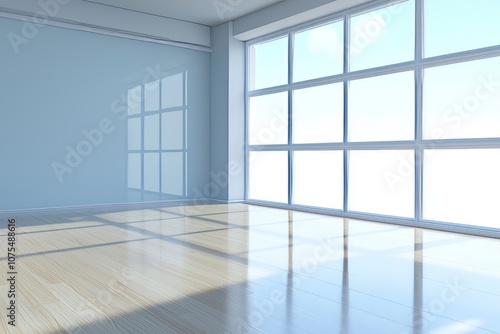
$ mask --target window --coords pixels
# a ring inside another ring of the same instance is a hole
[[[344,89],[340,82],[335,84],[323,85],[310,88],[294,90],[293,95],[293,142],[298,144],[339,142],[343,142],[343,132],[344,106],[343,99]]]
[[[249,158],[249,172],[250,176],[249,193],[249,197],[253,199],[273,202],[288,203],[288,152],[284,151],[267,151],[265,152],[251,152]]]
[[[354,71],[409,61],[414,60],[415,30],[415,10],[414,0],[410,1],[405,1],[373,10],[371,9],[363,13],[350,16],[350,46],[349,50],[350,60],[350,70]]]
[[[250,69],[251,76],[249,83],[250,89],[254,90],[266,88],[274,86],[285,85],[288,81],[288,37],[282,37],[282,38],[251,46],[249,55],[251,71]]]
[[[251,97],[249,104],[249,141],[251,145],[278,144],[286,144],[288,140],[288,96],[287,92]]]
[[[449,138],[489,138],[500,137],[500,87],[500,57],[494,57],[480,60],[463,62],[448,65],[429,68],[424,71],[424,89],[423,122],[425,139],[439,139],[439,136]]]
[[[410,140],[414,140],[415,108],[415,96],[414,73],[412,71],[374,77],[351,81],[349,84],[349,141],[387,141]]]
[[[348,202],[350,211],[363,212],[378,214],[389,216],[414,217],[414,173],[411,167],[404,176],[410,180],[398,187],[391,187],[387,180],[387,171],[403,157],[407,159],[409,166],[414,166],[414,152],[407,150],[373,150],[371,151],[351,151],[349,155],[349,193]]]
[[[496,32],[500,31],[500,20],[498,20],[498,14],[500,11],[500,2],[496,0],[463,1],[449,0],[425,0],[425,56],[430,57],[485,47],[494,46],[500,44],[500,35]]]
[[[293,184],[294,192],[293,204],[315,206],[342,210],[343,206],[343,151],[295,151],[293,160],[294,166]]]
[[[423,217],[430,220],[450,222],[472,225],[500,228],[500,219],[498,215],[498,198],[500,198],[500,149],[469,149],[465,150],[459,149],[445,150],[426,150],[424,157],[424,187]]]
[[[495,15],[500,9],[500,1],[405,0],[363,5],[333,16],[281,32],[277,35],[248,42],[247,135],[245,149],[248,154],[247,175],[247,199],[284,204],[294,207],[312,207],[343,216],[371,219],[391,220],[395,219],[416,224],[437,223],[500,228],[500,222],[495,215],[495,195],[500,187],[500,68],[500,38],[495,32],[500,30],[500,24]]]
[[[295,82],[339,74],[343,72],[343,22],[336,22],[295,33],[294,56],[294,80]]]

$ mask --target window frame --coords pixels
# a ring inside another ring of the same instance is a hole
[[[399,0],[378,0],[331,15],[270,34],[246,42],[245,79],[245,203],[328,214],[348,218],[369,220],[418,227],[430,228],[463,233],[491,236],[491,232],[499,233],[499,229],[423,219],[423,180],[424,150],[438,149],[500,148],[500,138],[446,139],[423,139],[423,78],[425,69],[445,65],[500,56],[500,45],[424,58],[424,0],[415,0],[415,55],[413,60],[395,64],[349,72],[350,16],[403,2]],[[373,142],[348,142],[348,97],[349,81],[413,70],[415,77],[415,131],[413,140]],[[414,184],[415,193],[414,214],[413,218],[408,218],[362,212],[348,211],[349,197],[349,152],[357,150],[414,150],[415,171]],[[333,83],[344,83],[344,141],[340,143],[300,144],[293,144],[292,112],[293,108],[293,90]],[[344,152],[344,209],[339,210],[293,204],[293,151],[317,151],[319,150],[339,150]],[[335,75],[298,82],[293,82],[294,56],[294,33],[336,22],[343,19],[344,29],[344,56],[343,73]],[[266,94],[288,92],[288,143],[281,145],[248,145],[249,110],[249,98]],[[249,198],[249,151],[287,151],[289,160],[288,169],[288,203],[285,204],[265,201]],[[250,91],[248,82],[250,72],[249,51],[252,45],[288,36],[288,84]]]

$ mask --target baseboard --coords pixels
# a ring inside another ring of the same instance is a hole
[[[145,202],[131,202],[121,203],[99,204],[84,205],[66,206],[35,208],[20,209],[4,210],[0,210],[0,215],[7,215],[24,214],[46,212],[68,211],[77,210],[121,209],[125,208],[132,209],[152,208],[161,205],[169,206],[176,205],[195,205],[218,204],[221,202],[208,198],[204,198],[202,199],[185,199],[181,200],[177,199],[173,200],[151,201]]]

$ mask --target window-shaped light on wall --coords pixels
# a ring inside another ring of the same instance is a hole
[[[144,153],[144,190],[152,192],[160,192],[160,153]]]
[[[127,180],[128,188],[132,189],[141,190],[142,188],[142,159],[140,153],[129,153],[128,155],[127,176]]]
[[[141,113],[142,109],[142,86],[138,86],[128,90],[127,99],[128,116],[129,115],[136,115]]]
[[[154,111],[158,111],[160,108],[160,83],[158,80],[149,83],[145,85],[144,91],[145,105],[145,111],[147,112]]]
[[[128,150],[132,151],[137,150],[141,150],[142,148],[141,144],[142,142],[142,124],[141,120],[143,120],[139,117],[134,117],[136,118],[129,118],[128,121]]]
[[[170,108],[175,107],[179,107],[183,106],[184,102],[184,73],[180,73],[173,75],[169,76],[162,79],[161,90],[161,101],[162,109]]]
[[[180,110],[176,111],[165,112],[161,116],[161,121],[162,133],[161,144],[162,150],[182,150],[184,147],[184,111]]]
[[[162,158],[162,169],[161,173],[162,177],[162,192],[166,194],[178,196],[183,196],[185,193],[184,187],[185,173],[185,158],[183,152],[169,152],[165,153],[162,153],[161,160]]]
[[[128,162],[128,181],[129,189],[140,190],[155,193],[153,198],[169,198],[181,196],[186,196],[187,182],[187,174],[186,167],[188,154],[186,132],[188,114],[187,105],[187,71],[174,73],[161,79],[128,90],[128,115],[127,124],[129,157]]]
[[[144,150],[159,150],[160,142],[160,121],[159,114],[153,114],[155,115],[146,116],[144,119]]]

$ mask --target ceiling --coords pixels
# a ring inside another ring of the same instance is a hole
[[[197,23],[209,26],[216,26],[223,23],[237,18],[285,0],[81,0],[83,1],[135,11],[165,17]]]

